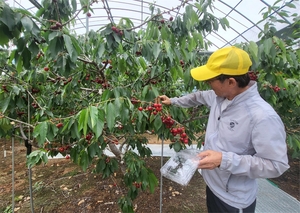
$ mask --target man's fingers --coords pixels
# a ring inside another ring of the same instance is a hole
[[[162,100],[165,100],[166,98],[166,96],[164,95],[158,97]]]
[[[162,95],[157,97],[162,101],[163,104],[170,105],[171,103],[169,98],[165,95]]]

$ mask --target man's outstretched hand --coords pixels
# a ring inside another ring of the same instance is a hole
[[[161,99],[162,104],[171,105],[171,101],[170,98],[165,95],[161,95],[163,96],[159,96],[160,101]]]

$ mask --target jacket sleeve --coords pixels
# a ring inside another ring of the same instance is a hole
[[[286,135],[283,124],[279,116],[274,115],[263,119],[258,122],[255,126],[252,132],[252,140],[253,146],[256,152],[253,156],[251,155],[239,155],[235,153],[231,152],[222,152],[222,161],[220,167],[221,170],[226,170],[230,172],[235,175],[244,175],[254,179],[255,178],[274,178],[279,176],[285,172],[289,168],[287,152]]]
[[[185,108],[193,107],[201,105],[204,105],[210,107],[213,101],[215,100],[216,96],[213,90],[208,90],[210,91],[199,91],[180,97],[170,98],[171,102],[172,105],[179,106]]]

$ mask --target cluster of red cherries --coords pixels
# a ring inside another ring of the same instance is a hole
[[[189,140],[187,134],[185,132],[185,128],[183,127],[173,127],[175,123],[171,116],[161,116],[162,121],[167,128],[171,130],[170,131],[174,137],[175,138],[171,141],[174,142],[178,139],[183,143],[186,144],[188,144]]]
[[[166,128],[170,129],[170,131],[174,137],[171,142],[175,142],[177,138],[178,139],[183,143],[188,145],[189,139],[186,133],[185,132],[185,128],[183,127],[178,127],[177,124],[174,128],[175,122],[175,121],[171,116],[161,115],[161,119]],[[160,101],[157,98],[155,102],[155,103],[150,105],[146,107],[145,108],[141,106],[139,107],[138,108],[139,111],[148,111],[155,115],[162,111],[162,104],[158,102]],[[131,102],[134,104],[140,103],[140,101],[135,99],[131,99]]]
[[[251,80],[256,81],[257,81],[258,76],[257,76],[259,72],[255,71],[249,71],[248,73]]]
[[[138,110],[141,111],[146,110],[144,111],[149,111],[155,115],[161,111],[162,111],[162,104],[158,103],[154,103],[153,105],[148,106],[145,108],[141,107],[143,106],[138,107]]]

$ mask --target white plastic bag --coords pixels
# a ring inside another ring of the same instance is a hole
[[[167,161],[160,170],[161,174],[165,177],[171,180],[184,186],[188,184],[195,172],[198,166],[200,158],[197,156],[200,151],[201,150],[191,149],[186,149],[179,152],[178,152]]]

